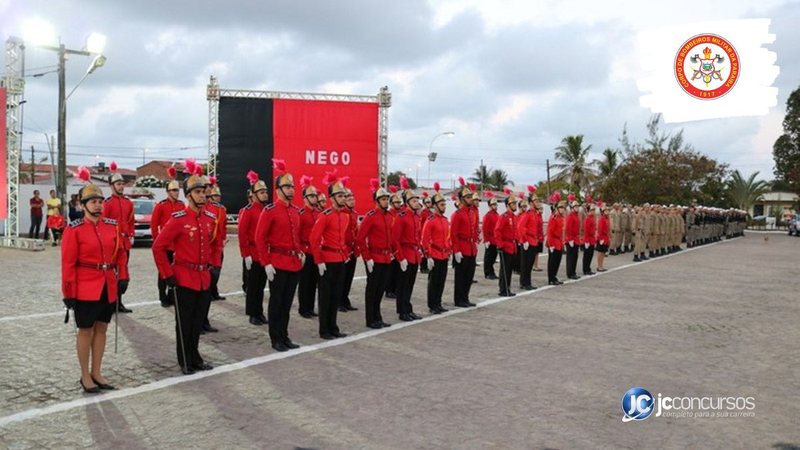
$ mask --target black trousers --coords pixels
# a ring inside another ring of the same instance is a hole
[[[159,300],[163,303],[170,303],[170,304],[174,302],[173,296],[172,289],[168,287],[165,280],[158,277],[157,283],[157,287],[159,296]],[[168,249],[167,254],[168,259],[171,264],[174,263],[174,252],[169,250]]]
[[[268,304],[268,326],[270,339],[273,344],[283,343],[289,340],[288,331],[289,316],[299,279],[299,272],[293,272],[276,269],[276,273],[273,280],[269,284],[270,294]]]
[[[39,239],[40,230],[42,222],[42,216],[35,216],[31,215],[31,225],[29,229],[28,237],[30,238]]]
[[[454,283],[454,303],[465,303],[469,301],[469,295],[476,266],[476,256],[463,256],[460,264],[453,259],[455,268]]]
[[[447,276],[448,267],[447,266],[448,260],[444,259],[440,260],[434,259],[434,266],[429,272],[428,276],[427,299],[428,307],[431,309],[442,306],[442,296],[444,289]]]
[[[485,250],[484,257],[483,271],[485,276],[495,276],[494,265],[497,259],[498,252],[497,248],[494,244],[490,244]]]
[[[411,303],[411,299],[419,267],[419,264],[408,264],[406,271],[401,271],[399,276],[396,293],[397,293],[396,305],[398,314],[407,314],[413,312],[413,307]]]
[[[498,283],[500,295],[511,293],[511,283],[513,268],[513,260],[517,259],[514,254],[508,253],[502,250],[499,251],[500,265],[500,273]]]
[[[584,248],[583,259],[582,258],[583,271],[585,275],[591,272],[591,265],[593,257],[594,251],[594,246],[590,245],[589,248]]]
[[[222,263],[219,268],[212,269],[211,273],[212,275],[211,284],[209,289],[212,300],[220,297],[218,289],[218,284],[221,274]],[[224,253],[221,257],[221,263],[224,262]]]
[[[198,351],[199,338],[204,318],[203,311],[205,311],[210,300],[209,291],[197,291],[179,286],[176,287],[177,303],[175,307],[176,329],[176,346],[178,363],[182,367],[200,365],[204,362]],[[184,361],[184,354],[187,359]]]
[[[511,258],[511,266],[513,270],[513,272],[519,274],[521,270],[521,258],[520,256],[523,250],[522,245],[516,245],[516,251],[515,255],[517,256]]]
[[[520,275],[520,286],[533,286],[531,277],[533,266],[537,253],[537,246],[529,245],[529,247],[526,251],[523,247],[519,258],[521,262]]]
[[[298,299],[298,309],[300,314],[309,314],[315,311],[315,299],[317,292],[317,288],[319,281],[319,273],[312,254],[308,253],[306,256],[304,265],[299,274]]]
[[[337,324],[337,316],[338,308],[342,301],[344,290],[344,262],[332,263],[326,263],[326,271],[319,279],[319,335],[339,333],[339,328]]]
[[[396,295],[397,283],[401,269],[400,271],[399,261],[394,260],[390,263],[391,269],[387,277],[385,292],[387,293],[391,293]]]
[[[380,305],[392,267],[390,263],[374,263],[372,272],[367,271],[367,281],[365,293],[365,317],[367,325],[382,321]]]
[[[246,264],[244,259],[242,259],[242,289],[245,293],[247,292],[248,280],[248,273],[249,273],[246,267]]]
[[[576,242],[575,245],[571,246],[567,243],[566,246],[566,271],[567,277],[571,277],[576,275],[577,262],[578,260],[579,247]]]
[[[357,260],[354,256],[345,263],[345,275],[344,296],[342,306],[353,307],[349,296],[351,289],[355,272]]]
[[[267,280],[266,274],[263,267],[254,260],[248,274],[248,284],[246,292],[246,314],[249,316],[259,316],[264,314],[263,304],[264,290]]]
[[[549,251],[548,264],[548,281],[552,282],[557,280],[557,276],[561,261],[562,255],[562,250],[553,250]]]

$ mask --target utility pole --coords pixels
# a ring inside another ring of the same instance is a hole
[[[31,184],[35,184],[35,162],[34,147],[35,146],[31,145],[31,161],[30,176],[30,180]]]
[[[66,47],[61,42],[58,48],[58,105],[59,109],[58,122],[58,135],[57,139],[58,149],[58,163],[57,190],[58,196],[60,197],[62,206],[66,204],[66,102],[65,79]]]
[[[550,170],[549,159],[546,160],[547,180],[547,197],[549,201],[550,193]]]

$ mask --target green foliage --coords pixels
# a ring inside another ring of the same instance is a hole
[[[410,189],[416,189],[417,185],[413,179],[405,174],[404,172],[400,171],[396,171],[388,174],[387,179],[387,186],[390,185],[400,186],[400,178],[405,175],[408,180]]]
[[[770,185],[764,180],[754,181],[760,172],[752,173],[749,178],[745,179],[738,170],[734,170],[731,174],[729,179],[725,181],[726,189],[726,198],[736,207],[743,210],[748,211],[751,205],[762,195],[770,191]]]
[[[773,155],[775,162],[774,175],[780,180],[786,183],[792,192],[800,193],[800,87],[792,92],[787,101],[786,108],[786,115],[783,122],[784,134],[779,137],[775,142],[773,146]]]
[[[166,182],[159,179],[151,175],[147,175],[136,179],[134,186],[136,187],[155,188],[161,188],[166,186]]]

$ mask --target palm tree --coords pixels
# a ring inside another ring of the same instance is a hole
[[[754,181],[760,172],[754,172],[746,181],[738,170],[734,170],[729,178],[726,182],[727,193],[730,200],[741,210],[748,211],[754,202],[765,193],[770,191],[769,185],[765,180]]]
[[[593,163],[597,166],[598,174],[600,177],[604,179],[612,175],[616,170],[619,165],[618,156],[619,158],[619,152],[610,148],[606,148],[603,152],[603,160],[595,160]]]
[[[480,185],[487,186],[490,182],[490,176],[489,169],[484,165],[480,165],[473,173],[472,177],[469,177],[469,181],[474,182]]]
[[[489,184],[496,190],[502,190],[506,186],[513,186],[514,182],[509,179],[507,172],[501,169],[494,169],[491,173],[489,177]]]
[[[566,180],[570,184],[575,186],[580,190],[585,190],[596,179],[596,175],[592,167],[592,163],[587,162],[587,158],[592,146],[583,147],[583,135],[576,135],[563,138],[560,146],[556,147],[555,159],[560,162],[555,163],[552,167],[560,170],[555,177],[556,180]]]

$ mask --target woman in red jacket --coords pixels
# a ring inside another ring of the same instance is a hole
[[[606,270],[603,266],[605,256],[608,250],[610,235],[610,225],[606,205],[601,202],[600,207],[601,216],[598,220],[597,233],[597,244],[595,248],[598,254],[597,272],[605,272]]]
[[[547,226],[547,246],[549,251],[548,266],[548,283],[551,285],[559,285],[564,283],[557,279],[557,273],[559,269],[563,250],[564,214],[566,205],[564,201],[556,200],[558,205],[554,207],[553,213],[549,219]],[[552,203],[556,199],[550,199]]]
[[[595,206],[591,201],[591,197],[588,196],[586,205],[587,213],[583,223],[584,235],[583,271],[584,275],[593,275],[596,273],[591,270],[591,264],[594,252],[594,247],[597,243],[596,234],[596,227]]]

